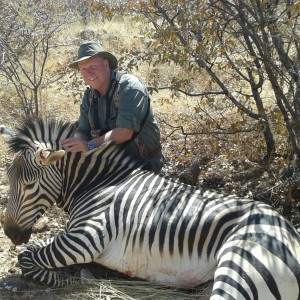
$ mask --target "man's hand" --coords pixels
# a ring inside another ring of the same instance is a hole
[[[130,140],[133,134],[133,129],[129,128],[116,128],[99,137],[93,139],[94,142],[97,147],[101,146],[104,142],[112,141],[117,144],[120,144]],[[76,136],[63,140],[62,143],[63,148],[68,152],[85,152],[89,151],[87,144],[88,141],[87,138],[80,135],[81,136]]]
[[[62,141],[62,145],[66,152],[86,152],[89,150],[87,146],[87,142],[86,140],[74,137],[70,137],[72,138],[68,138]]]

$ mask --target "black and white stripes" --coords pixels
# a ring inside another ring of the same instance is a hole
[[[11,191],[4,228],[8,236],[17,244],[28,241],[31,228],[36,220],[49,206],[56,203],[69,213],[69,222],[64,234],[54,237],[50,240],[30,247],[19,255],[20,265],[25,276],[49,284],[61,285],[70,283],[73,273],[65,267],[93,261],[128,275],[178,287],[194,287],[214,277],[214,282],[211,299],[300,299],[300,238],[298,233],[281,215],[265,204],[235,197],[220,195],[210,191],[196,189],[164,176],[145,171],[141,163],[126,155],[121,147],[109,144],[86,153],[61,153],[60,139],[72,134],[73,126],[57,121],[33,120],[26,122],[18,132],[8,140],[10,149],[18,154],[9,169],[10,187]]]

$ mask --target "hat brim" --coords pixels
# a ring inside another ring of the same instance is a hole
[[[109,63],[111,69],[116,69],[118,65],[118,61],[117,59],[114,55],[109,52],[105,51],[101,51],[91,56],[86,56],[79,59],[69,64],[69,67],[75,69],[79,70],[78,62],[83,61],[96,56],[103,57],[108,59]]]

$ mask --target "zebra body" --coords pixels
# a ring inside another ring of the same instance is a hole
[[[182,184],[167,177],[144,170],[141,164],[124,153],[120,147],[109,144],[86,153],[65,153],[61,148],[60,141],[71,134],[74,128],[69,124],[56,121],[38,120],[28,120],[8,141],[10,150],[18,153],[8,171],[10,188],[10,196],[3,229],[15,244],[27,243],[34,223],[46,209],[55,203],[69,213],[69,220],[65,232],[47,241],[30,246],[18,256],[24,276],[49,284],[62,285],[67,283],[69,279],[64,272],[64,267],[84,263],[95,262],[130,276],[178,287],[191,288],[214,278],[214,282],[211,299],[300,299],[300,237],[292,225],[268,205],[247,199],[223,195]]]

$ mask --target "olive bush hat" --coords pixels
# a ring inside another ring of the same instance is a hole
[[[69,64],[69,67],[72,68],[79,69],[78,64],[78,62],[85,60],[92,57],[97,56],[103,57],[108,59],[110,67],[110,68],[115,69],[117,68],[118,62],[117,58],[112,54],[106,51],[102,48],[100,44],[94,41],[86,41],[88,42],[83,42],[80,46],[78,50],[78,56],[77,60]]]

